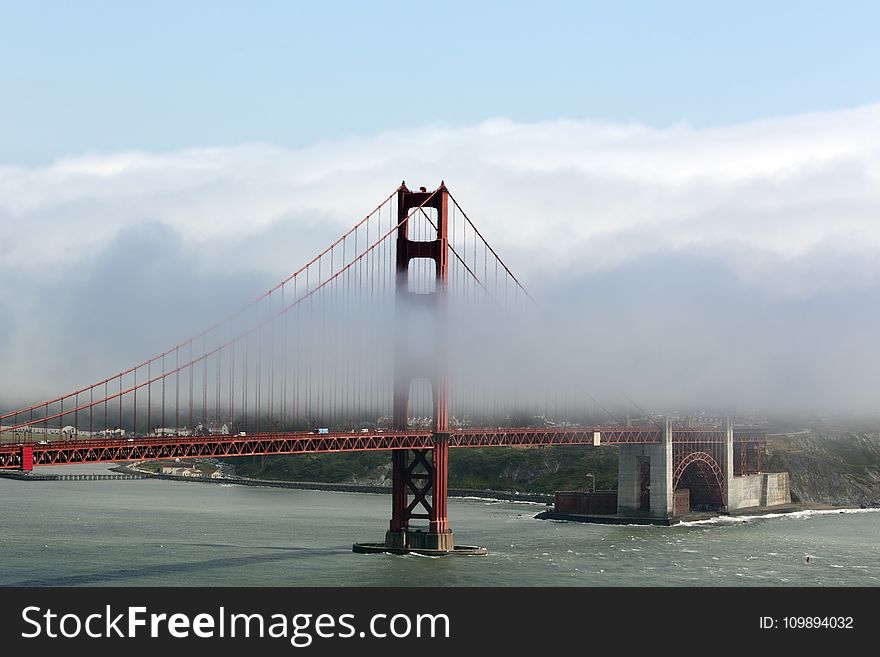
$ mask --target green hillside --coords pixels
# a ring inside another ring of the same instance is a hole
[[[613,447],[558,446],[553,447],[465,449],[450,450],[449,486],[455,488],[551,492],[555,490],[585,488],[588,484],[587,472],[594,474],[597,488],[611,488],[617,485],[617,450]],[[266,479],[385,485],[390,485],[390,452],[385,452],[282,456],[231,460],[240,476]]]

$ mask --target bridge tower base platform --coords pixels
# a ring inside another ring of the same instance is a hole
[[[354,543],[351,550],[356,553],[369,554],[387,553],[394,554],[407,554],[411,553],[429,556],[446,556],[450,555],[473,556],[484,556],[488,553],[485,547],[476,546],[452,545],[452,534],[441,535],[418,531],[400,532],[393,532],[389,531],[386,535],[386,543]]]

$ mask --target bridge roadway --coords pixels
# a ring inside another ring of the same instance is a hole
[[[434,445],[431,430],[409,430],[405,431],[335,432],[324,434],[309,432],[262,433],[197,437],[177,436],[91,439],[65,441],[10,443],[0,445],[0,469],[28,469],[26,451],[32,452],[32,466],[45,466],[84,463],[116,462],[181,458],[242,456],[412,449],[429,449]],[[449,447],[457,447],[652,444],[662,442],[662,430],[658,428],[629,428],[598,426],[590,427],[512,428],[501,427],[456,429],[449,432]],[[716,434],[721,438],[721,431],[709,429],[681,429],[673,431],[676,440],[686,439],[689,434],[699,432],[703,438]],[[764,438],[763,432],[736,432],[736,442],[757,442]]]

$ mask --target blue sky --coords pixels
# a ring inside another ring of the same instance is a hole
[[[764,117],[850,107],[880,101],[880,3],[868,2],[409,2],[24,2],[0,1],[0,164],[43,164],[63,155],[133,149],[153,151],[258,141],[289,147],[435,123],[462,125],[500,116],[530,123],[561,118],[641,122],[658,128],[684,121],[698,127],[724,125]]]
[[[573,349],[597,380],[596,393],[619,385],[642,404],[710,403],[787,404],[800,408],[876,409],[880,388],[880,66],[880,2],[433,3],[221,2],[0,2],[0,305],[9,321],[0,321],[0,395],[47,394],[105,376],[168,346],[253,298],[318,253],[401,182],[432,187],[442,179],[516,274],[554,314],[588,330]],[[95,327],[111,299],[114,322]],[[173,324],[142,321],[158,313],[175,318]],[[554,321],[544,342],[556,342]]]

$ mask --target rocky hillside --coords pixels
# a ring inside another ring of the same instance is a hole
[[[837,504],[857,504],[865,502],[873,505],[880,504],[880,437],[876,431],[849,432],[821,430],[804,430],[784,435],[774,436],[768,441],[768,456],[765,469],[773,471],[789,471],[793,501]]]

